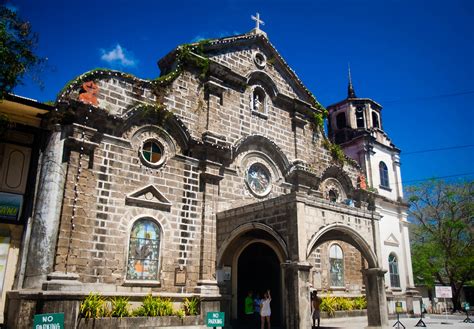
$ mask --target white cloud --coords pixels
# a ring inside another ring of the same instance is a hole
[[[102,57],[101,55],[101,60],[105,61],[112,65],[116,65],[124,67],[132,67],[137,64],[137,60],[134,59],[132,54],[125,49],[120,46],[118,43],[113,50],[107,51],[101,48]]]

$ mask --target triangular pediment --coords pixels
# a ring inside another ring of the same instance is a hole
[[[235,62],[236,58],[226,61],[233,54],[237,54],[243,64],[238,66],[243,69],[248,63],[250,71],[240,72],[229,67],[226,72],[227,79],[232,79],[239,80],[234,75],[239,75],[248,80],[251,72],[260,72],[269,76],[276,81],[285,81],[299,100],[315,108],[319,108],[319,103],[271,43],[264,33],[250,33],[215,39],[207,40],[201,43],[192,43],[201,49],[203,56],[208,58],[216,64],[226,66],[230,62]],[[176,50],[174,50],[159,61],[159,65],[163,75],[169,72],[174,66],[176,58]],[[265,53],[267,68],[259,67],[248,59],[252,57],[251,53],[257,51]],[[287,95],[288,90],[286,87],[279,90],[283,97],[294,98],[292,95]],[[268,65],[273,68],[267,69]],[[211,72],[213,68],[211,64]]]
[[[149,185],[129,194],[126,197],[126,204],[139,207],[143,207],[156,209],[165,210],[169,211],[171,207],[171,202],[153,185]]]
[[[388,236],[388,237],[384,242],[385,245],[396,246],[398,247],[400,244],[398,240],[394,235],[393,233]]]

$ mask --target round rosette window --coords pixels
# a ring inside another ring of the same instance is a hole
[[[148,140],[143,143],[140,154],[143,161],[146,165],[153,167],[157,167],[161,165],[164,161],[164,154],[163,147],[158,141],[154,140]]]
[[[257,196],[262,197],[266,195],[270,192],[271,188],[271,176],[269,171],[263,164],[259,163],[254,163],[248,168],[246,176],[246,183],[250,190]]]

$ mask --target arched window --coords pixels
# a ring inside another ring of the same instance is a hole
[[[337,114],[336,119],[337,128],[339,129],[346,128],[346,117],[344,112]]]
[[[394,253],[390,253],[388,261],[389,261],[389,265],[390,281],[391,287],[395,287],[399,288],[400,286],[400,279],[399,274],[398,261],[396,256]]]
[[[159,258],[160,238],[161,234],[159,226],[153,221],[149,219],[140,219],[135,222],[130,233],[128,260],[127,273],[127,279],[132,280],[158,280],[159,266]]]
[[[356,109],[356,116],[357,128],[363,128],[365,127],[364,118],[364,107],[362,106],[358,106]]]
[[[389,188],[389,182],[388,169],[386,165],[382,160],[379,164],[380,183],[381,186]]]
[[[373,111],[372,114],[372,119],[373,127],[376,128],[380,128],[379,117],[377,113]]]
[[[339,287],[344,286],[344,264],[343,253],[342,249],[339,245],[333,244],[330,248],[329,252],[330,272],[330,285],[334,287]]]

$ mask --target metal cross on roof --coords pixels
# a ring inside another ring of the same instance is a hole
[[[259,29],[260,24],[265,25],[264,21],[261,20],[260,17],[259,13],[257,11],[256,16],[251,15],[251,19],[255,21],[256,23],[256,30],[260,30]]]

